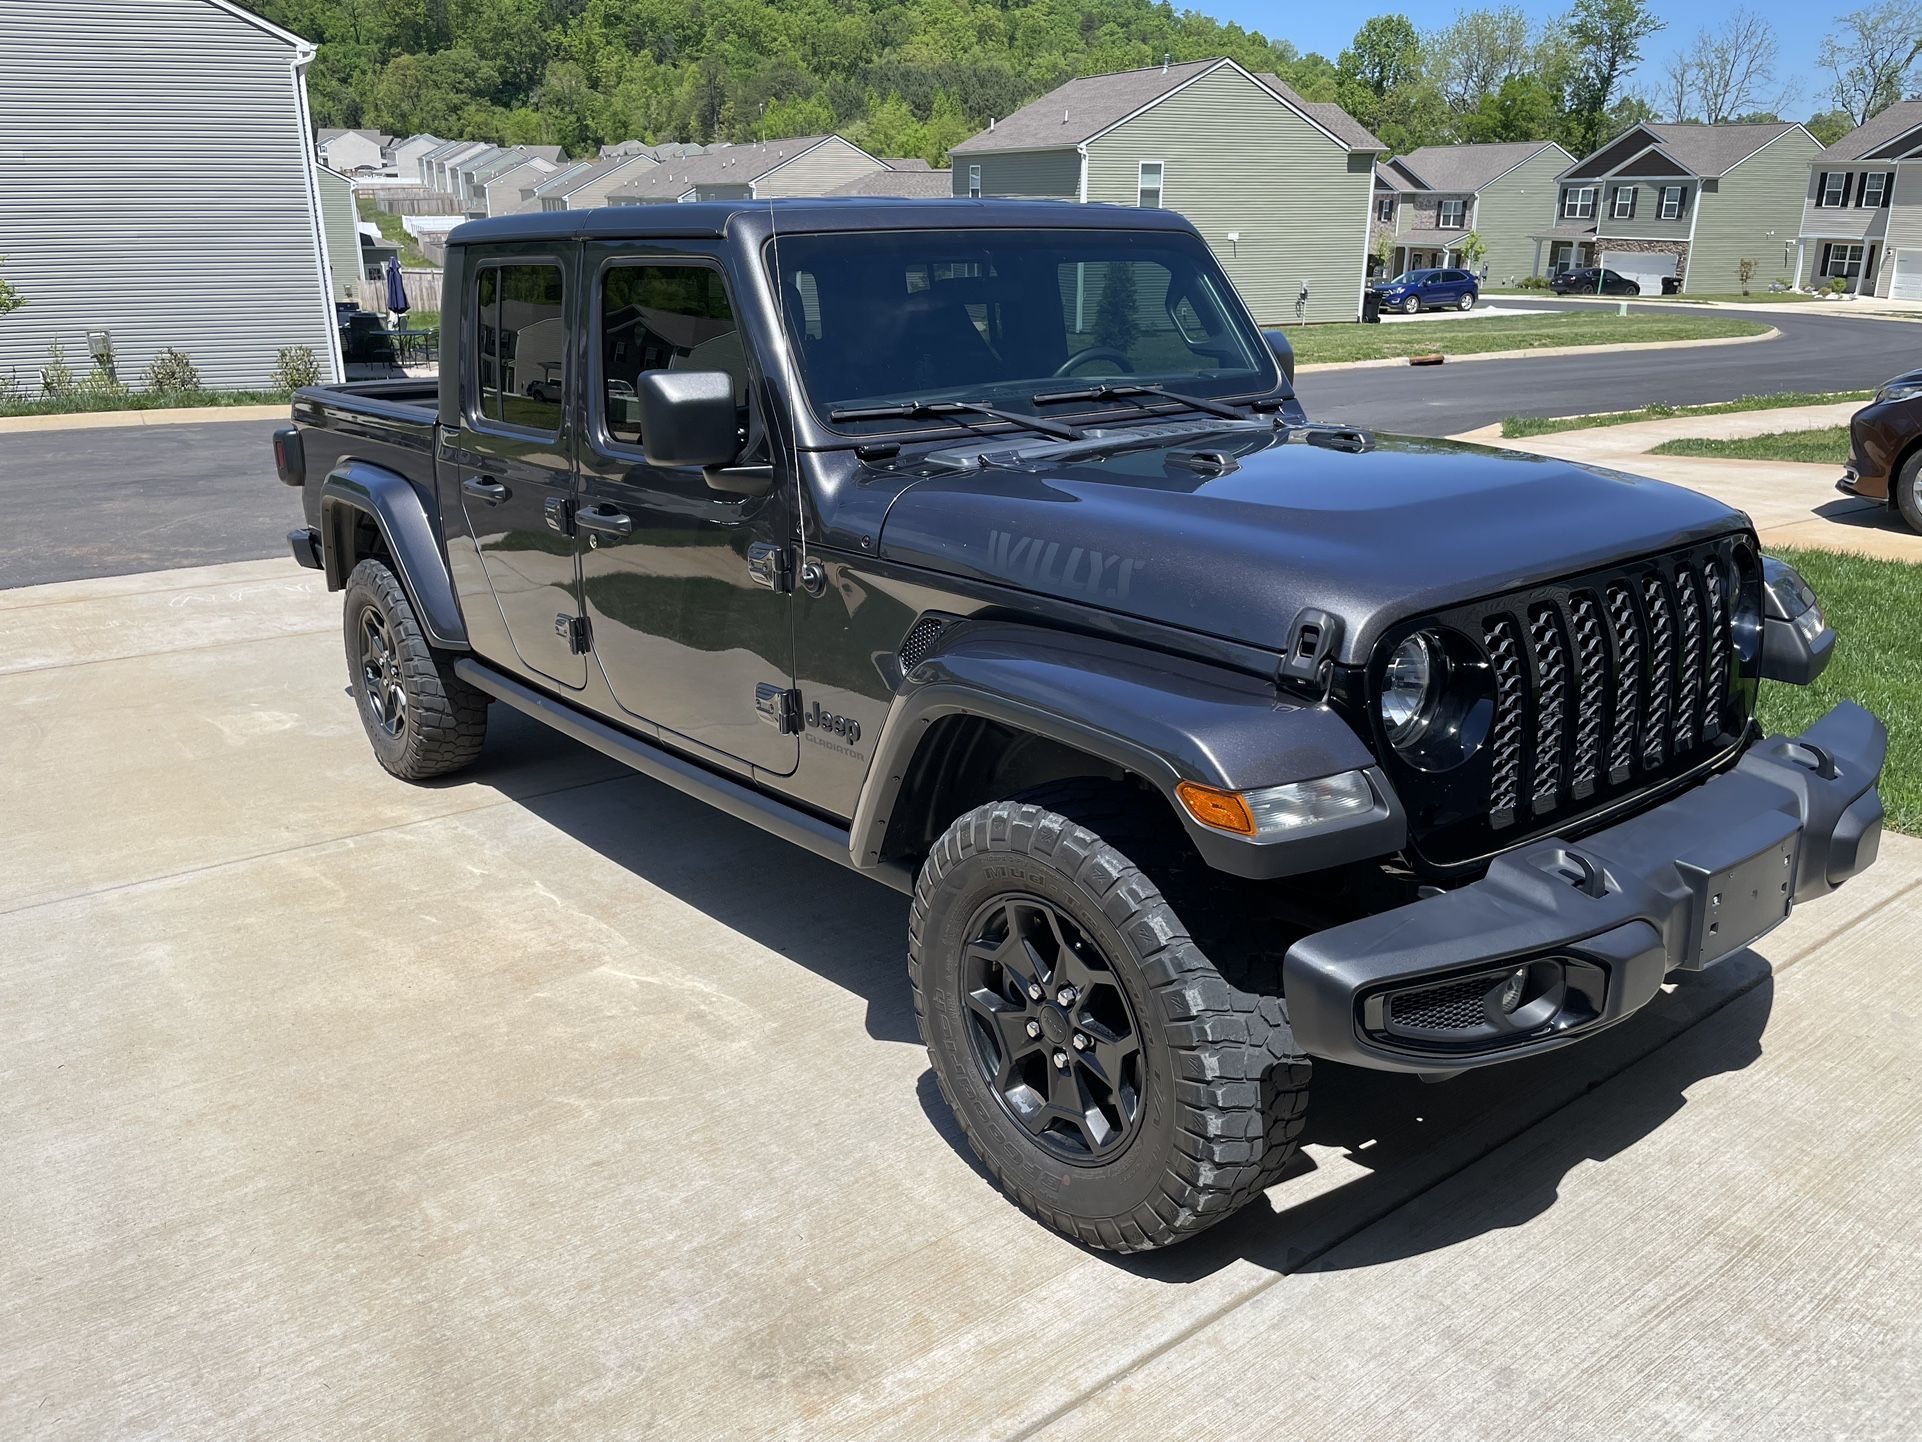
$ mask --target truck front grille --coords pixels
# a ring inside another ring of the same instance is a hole
[[[1486,738],[1468,761],[1444,771],[1424,769],[1397,757],[1390,769],[1409,812],[1417,851],[1450,865],[1553,829],[1567,829],[1583,816],[1670,781],[1728,749],[1747,729],[1755,683],[1742,672],[1732,632],[1733,601],[1742,586],[1759,586],[1759,570],[1747,541],[1732,538],[1444,612],[1392,632],[1384,647],[1416,628],[1448,629],[1470,639],[1485,658]]]

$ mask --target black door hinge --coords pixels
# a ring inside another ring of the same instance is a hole
[[[558,535],[569,536],[575,535],[574,518],[574,505],[571,499],[564,497],[547,497],[544,502],[544,517],[547,528]]]
[[[555,616],[555,634],[567,642],[571,654],[584,654],[589,650],[590,638],[588,622],[585,616],[563,614]]]
[[[769,542],[756,542],[749,546],[746,554],[750,575],[755,582],[780,594],[789,593],[793,587],[786,549]]]
[[[755,704],[761,718],[783,734],[797,734],[802,728],[800,692],[770,683],[762,683],[756,686]]]

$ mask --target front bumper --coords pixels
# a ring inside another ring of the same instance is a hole
[[[1710,966],[1785,920],[1791,906],[1826,894],[1873,863],[1884,817],[1876,786],[1886,754],[1886,731],[1874,715],[1844,702],[1799,737],[1772,736],[1752,746],[1732,770],[1628,821],[1571,842],[1549,837],[1498,858],[1478,883],[1303,938],[1286,953],[1283,978],[1295,1040],[1311,1056],[1378,1069],[1434,1073],[1485,1065],[1565,1046],[1628,1016],[1654,997],[1668,971]]]

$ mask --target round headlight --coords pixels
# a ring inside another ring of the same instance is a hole
[[[1389,657],[1381,682],[1380,714],[1390,742],[1399,749],[1417,742],[1427,729],[1433,710],[1439,667],[1434,645],[1427,633],[1416,633],[1403,640]]]

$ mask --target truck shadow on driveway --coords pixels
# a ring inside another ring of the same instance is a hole
[[[1090,1254],[1147,1279],[1190,1282],[1241,1260],[1281,1272],[1340,1270],[1397,1261],[1531,1221],[1554,1205],[1561,1176],[1583,1163],[1606,1161],[1631,1148],[1683,1109],[1689,1085],[1758,1059],[1774,992],[1767,961],[1743,951],[1706,973],[1686,976],[1642,1012],[1590,1041],[1540,1058],[1470,1072],[1444,1084],[1329,1064],[1317,1066],[1302,1153],[1269,1195],[1195,1240],[1158,1254]],[[627,775],[520,798],[517,803],[629,873],[866,1002],[865,1030],[876,1041],[919,1046],[905,973],[906,898],[643,777]],[[920,1076],[917,1098],[933,1129],[991,1186],[927,1071]],[[1314,1173],[1334,1166],[1362,1169],[1354,1179],[1317,1189]],[[1580,1122],[1557,1120],[1605,1085],[1606,1105],[1585,1107]],[[1502,1163],[1453,1180],[1504,1147]]]

